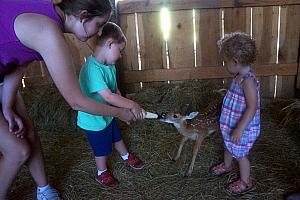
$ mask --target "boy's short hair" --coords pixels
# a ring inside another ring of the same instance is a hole
[[[97,45],[103,45],[104,43],[107,39],[111,39],[115,40],[116,43],[120,43],[125,42],[126,44],[126,38],[121,28],[116,24],[112,22],[108,22],[104,25],[101,36],[97,37]]]
[[[254,63],[256,59],[256,56],[257,52],[255,43],[254,39],[251,38],[251,36],[245,33],[239,32],[232,32],[234,33],[225,34],[225,36],[217,42],[220,52],[221,57],[224,59],[224,58],[229,59],[237,59],[241,65],[249,65]]]

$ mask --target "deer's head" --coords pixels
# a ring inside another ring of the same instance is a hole
[[[161,115],[163,117],[160,120],[161,122],[170,123],[174,125],[177,128],[181,127],[188,119],[192,119],[199,114],[197,113],[199,112],[192,112],[187,115],[184,114],[179,112],[172,111]]]

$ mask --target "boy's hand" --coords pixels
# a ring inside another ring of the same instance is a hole
[[[240,141],[242,137],[242,131],[241,131],[237,129],[236,129],[232,132],[231,139],[234,143],[236,143],[240,142]]]
[[[138,105],[140,104],[134,103],[134,106],[130,109],[131,111],[134,115],[137,120],[142,120],[143,118],[143,109]]]
[[[19,138],[23,138],[25,134],[25,128],[21,118],[12,110],[4,110],[3,113],[5,118],[8,123],[9,128],[9,132],[13,133]]]

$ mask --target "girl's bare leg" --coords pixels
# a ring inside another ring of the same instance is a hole
[[[8,124],[3,115],[0,111],[0,150],[2,157],[0,154],[0,200],[4,200],[6,196],[9,187],[16,176],[21,167],[28,159],[30,155],[30,145],[26,139],[22,139],[18,138],[12,133],[8,132]],[[0,99],[2,99],[2,87],[0,87]]]
[[[233,159],[231,154],[226,150],[225,149],[224,156],[224,161],[225,167],[230,168],[228,167],[232,167],[232,163]]]
[[[240,176],[241,180],[245,182],[246,183],[248,183],[250,179],[250,163],[247,157],[244,157],[238,160],[240,172]]]
[[[43,158],[41,146],[39,138],[35,130],[32,122],[29,117],[27,112],[25,106],[23,99],[19,93],[17,94],[16,103],[16,112],[22,119],[26,127],[26,135],[25,137],[28,142],[30,145],[31,150],[31,154],[26,164],[28,166],[32,176],[37,185],[37,186],[41,187],[47,185],[47,179],[44,166],[44,160]]]

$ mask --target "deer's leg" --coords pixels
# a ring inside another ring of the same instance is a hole
[[[186,174],[186,176],[190,176],[193,170],[193,168],[197,154],[198,154],[198,152],[203,140],[206,137],[202,134],[199,134],[194,146],[193,151],[192,161],[191,162],[188,170]]]
[[[178,150],[176,156],[171,160],[176,161],[179,159],[179,158],[183,148],[184,144],[188,139],[188,137],[183,137],[181,140]]]

